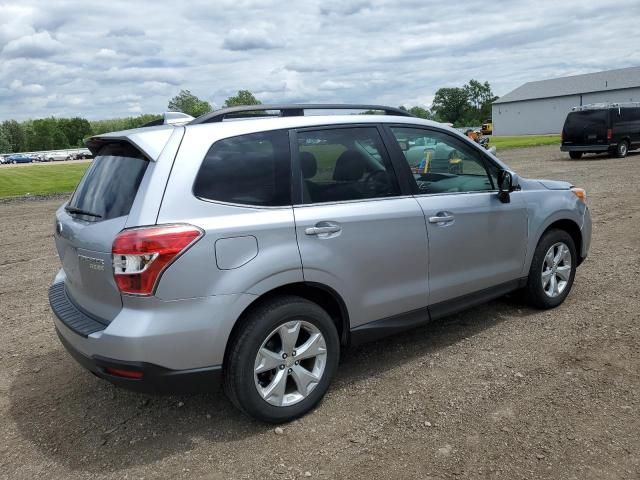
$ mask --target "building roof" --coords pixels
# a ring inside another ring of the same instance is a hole
[[[494,102],[496,104],[527,100],[580,94],[594,92],[640,87],[640,66],[633,67],[551,79],[538,81],[528,82],[505,95]]]

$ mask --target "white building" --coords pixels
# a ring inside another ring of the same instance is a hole
[[[528,82],[500,98],[492,106],[493,134],[500,135],[555,134],[559,134],[567,114],[574,106],[605,102],[640,102],[640,67],[626,68],[532,82]]]

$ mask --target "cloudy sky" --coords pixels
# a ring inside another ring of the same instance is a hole
[[[640,19],[640,0],[534,0],[528,1],[326,0],[322,1],[192,0],[186,2],[109,0],[100,2],[88,0],[0,0],[0,120],[75,115],[96,119],[165,111],[168,100],[184,88],[218,106],[239,89],[250,89],[262,102],[358,102],[430,106],[435,90],[444,86],[460,86],[472,78],[489,81],[499,96],[527,81],[640,65],[640,31],[635,20]]]

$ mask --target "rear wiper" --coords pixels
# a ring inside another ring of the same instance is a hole
[[[65,211],[72,214],[78,214],[95,217],[98,218],[102,218],[102,215],[101,215],[75,207],[65,206]]]

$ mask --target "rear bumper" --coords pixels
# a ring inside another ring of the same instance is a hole
[[[142,390],[153,390],[174,389],[191,388],[191,383],[209,382],[217,377],[223,361],[227,342],[234,324],[246,307],[254,300],[255,296],[247,294],[210,296],[173,301],[164,301],[154,297],[123,297],[123,307],[111,322],[91,317],[77,307],[64,288],[65,274],[61,269],[51,288],[50,301],[54,316],[53,321],[63,344],[76,360],[98,376],[127,387]],[[143,371],[142,379],[119,378],[107,373],[106,368]]]
[[[561,151],[566,152],[606,152],[616,147],[616,144],[608,144],[606,145],[561,145]]]
[[[220,384],[222,377],[222,366],[217,366],[183,370],[172,370],[152,364],[143,362],[127,362],[98,356],[88,357],[76,349],[68,342],[63,334],[56,328],[60,341],[69,353],[79,364],[99,377],[119,386],[135,391],[153,393],[198,392],[214,389],[216,385]],[[129,378],[119,375],[110,374],[110,369],[131,372],[140,372],[141,378]]]

